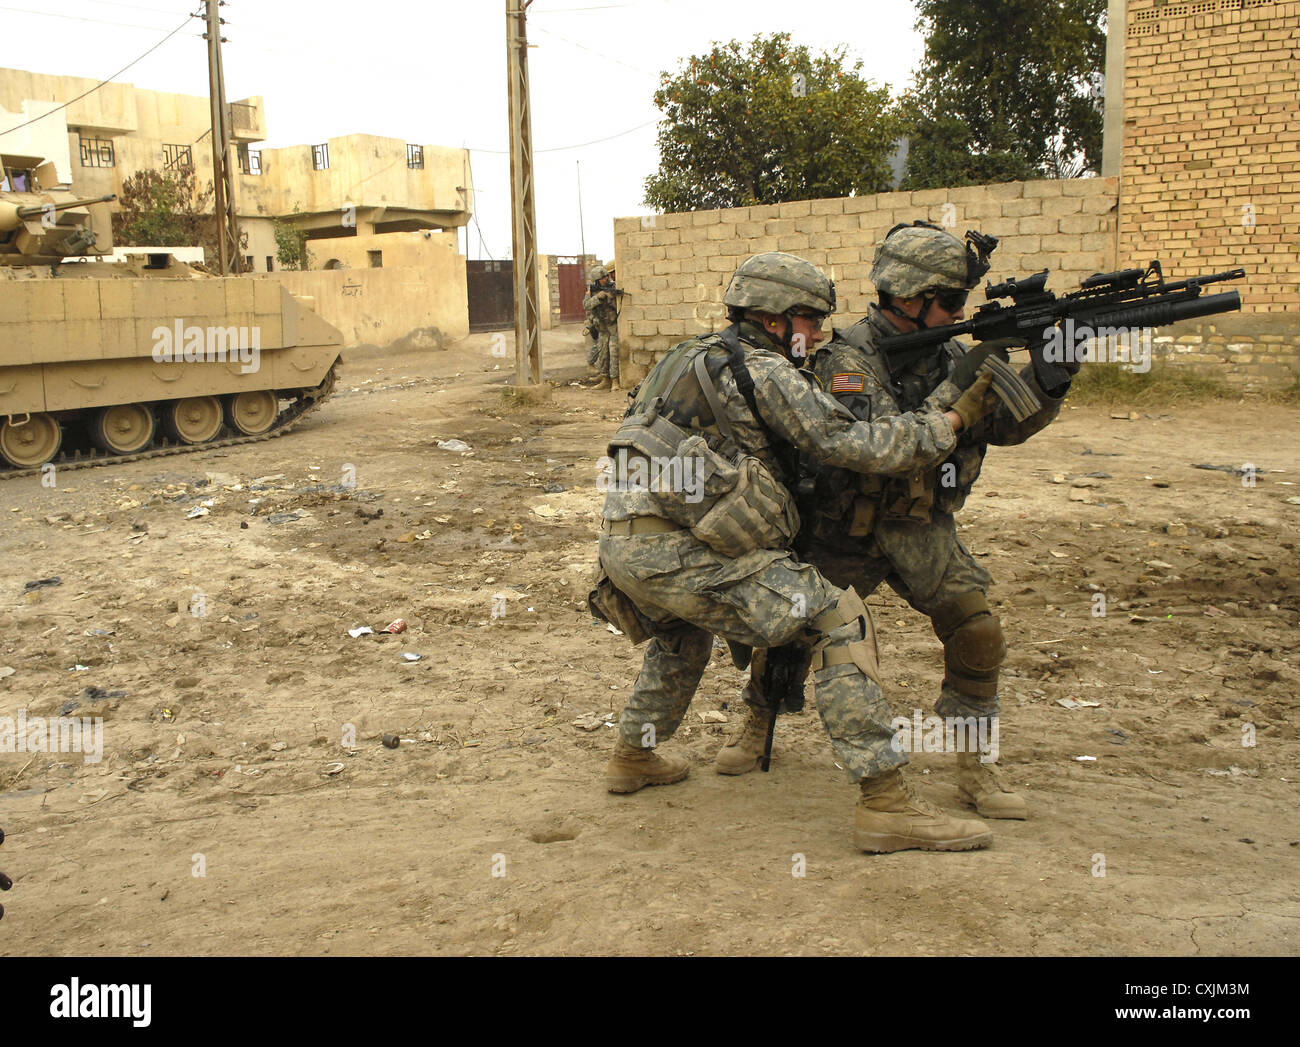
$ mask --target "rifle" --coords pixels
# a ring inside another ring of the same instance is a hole
[[[1246,277],[1242,268],[1167,283],[1159,262],[1153,260],[1146,269],[1135,268],[1090,276],[1077,289],[1060,297],[1045,288],[1049,269],[1021,279],[986,284],[986,302],[969,321],[888,336],[878,343],[893,367],[906,366],[931,349],[958,335],[970,334],[976,342],[996,340],[1028,349],[1041,386],[1047,391],[1067,384],[1081,360],[1055,327],[1069,319],[1072,327],[1117,334],[1122,330],[1158,327],[1185,319],[1241,309],[1238,291],[1201,295],[1204,285]],[[985,364],[993,373],[993,388],[1019,423],[1043,408],[1040,400],[1009,363],[992,355]],[[1011,298],[1010,307],[997,300]]]
[[[793,642],[782,646],[755,653],[754,662],[758,661],[761,654],[763,663],[759,677],[759,690],[771,706],[761,770],[769,772],[775,725],[780,711],[795,712],[803,709],[805,700],[804,685],[812,659],[812,649],[809,645]],[[751,673],[755,666],[751,662]]]

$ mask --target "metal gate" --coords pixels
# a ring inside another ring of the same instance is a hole
[[[581,322],[586,318],[582,303],[586,294],[587,286],[585,267],[580,259],[570,258],[558,258],[557,264],[559,295],[560,323]]]
[[[466,260],[469,329],[473,331],[512,329],[514,322],[514,282],[512,261]]]

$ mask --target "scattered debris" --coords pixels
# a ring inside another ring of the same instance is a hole
[[[545,493],[553,494],[562,493],[566,490],[564,486],[558,483],[552,482],[543,485],[542,490]]]
[[[423,657],[421,654],[413,652],[403,652],[401,656],[404,661],[408,663],[412,663],[421,661]]]
[[[370,626],[362,626],[347,630],[349,635],[353,638],[357,638],[364,635],[371,635],[375,632]]]
[[[1057,704],[1067,709],[1090,708],[1100,707],[1101,703],[1097,702],[1072,698],[1057,699]]]
[[[51,577],[27,582],[24,585],[24,592],[29,592],[44,588],[52,587],[61,585],[61,579],[58,577]]]
[[[439,449],[445,450],[451,452],[467,452],[471,450],[470,445],[463,441],[458,439],[443,441],[438,441],[436,445]]]
[[[341,762],[333,762],[325,766],[321,772],[323,776],[335,776],[342,772],[345,768],[345,764]]]
[[[90,667],[79,663],[74,664],[74,666],[70,667],[68,671],[88,671]]]
[[[1211,776],[1224,777],[1258,777],[1258,772],[1253,769],[1243,769],[1235,765],[1231,765],[1226,769],[1208,769],[1206,773]]]
[[[382,745],[389,749],[395,749],[399,748],[401,740],[399,736],[394,734],[386,733],[381,738]]]
[[[604,714],[594,713],[586,715],[572,721],[572,726],[587,731],[594,731],[603,726],[613,726],[612,720],[613,712]]]
[[[531,512],[539,517],[548,518],[554,518],[558,516],[558,511],[548,504],[532,507]]]
[[[1073,758],[1076,762],[1097,762],[1097,756],[1081,755]]]
[[[1187,537],[1189,532],[1186,524],[1180,521],[1171,521],[1165,525],[1164,532],[1172,537]]]
[[[13,667],[5,665],[7,666],[0,666],[0,679],[6,678],[15,674],[16,671]]]
[[[405,631],[408,626],[404,619],[398,618],[385,627],[381,632],[393,634],[399,634]]]
[[[210,514],[210,508],[200,505],[194,507],[186,513],[186,519],[193,519],[205,517]]]
[[[724,723],[728,722],[728,718],[724,713],[713,710],[709,710],[698,714],[702,722],[706,723]]]

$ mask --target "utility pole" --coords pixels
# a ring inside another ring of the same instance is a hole
[[[226,106],[224,80],[220,46],[223,41],[220,29],[222,22],[218,8],[225,5],[225,0],[205,0],[207,30],[204,36],[208,44],[211,120],[211,134],[213,155],[214,219],[217,226],[217,233],[220,275],[239,274],[243,268],[240,250],[240,235],[236,210],[234,173],[231,162],[231,132],[229,111]]]
[[[534,0],[506,0],[509,93],[510,159],[512,199],[513,263],[515,286],[516,386],[539,385],[542,379],[536,236],[531,118],[527,65],[526,10]]]
[[[580,260],[584,270],[584,280],[585,278],[586,261],[585,242],[585,224],[583,218],[583,214],[581,186],[580,161],[576,161],[577,167],[577,183],[580,230],[581,260]]]

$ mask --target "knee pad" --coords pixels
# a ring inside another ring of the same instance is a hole
[[[836,603],[812,620],[812,627],[821,634],[815,645],[811,669],[814,673],[835,665],[853,663],[867,676],[879,683],[878,649],[872,619],[865,604],[855,590],[850,587],[842,592]]]
[[[945,682],[960,692],[988,700],[997,696],[998,672],[1007,652],[999,619],[993,614],[983,593],[972,592],[939,609],[933,616],[934,629],[945,647]]]

